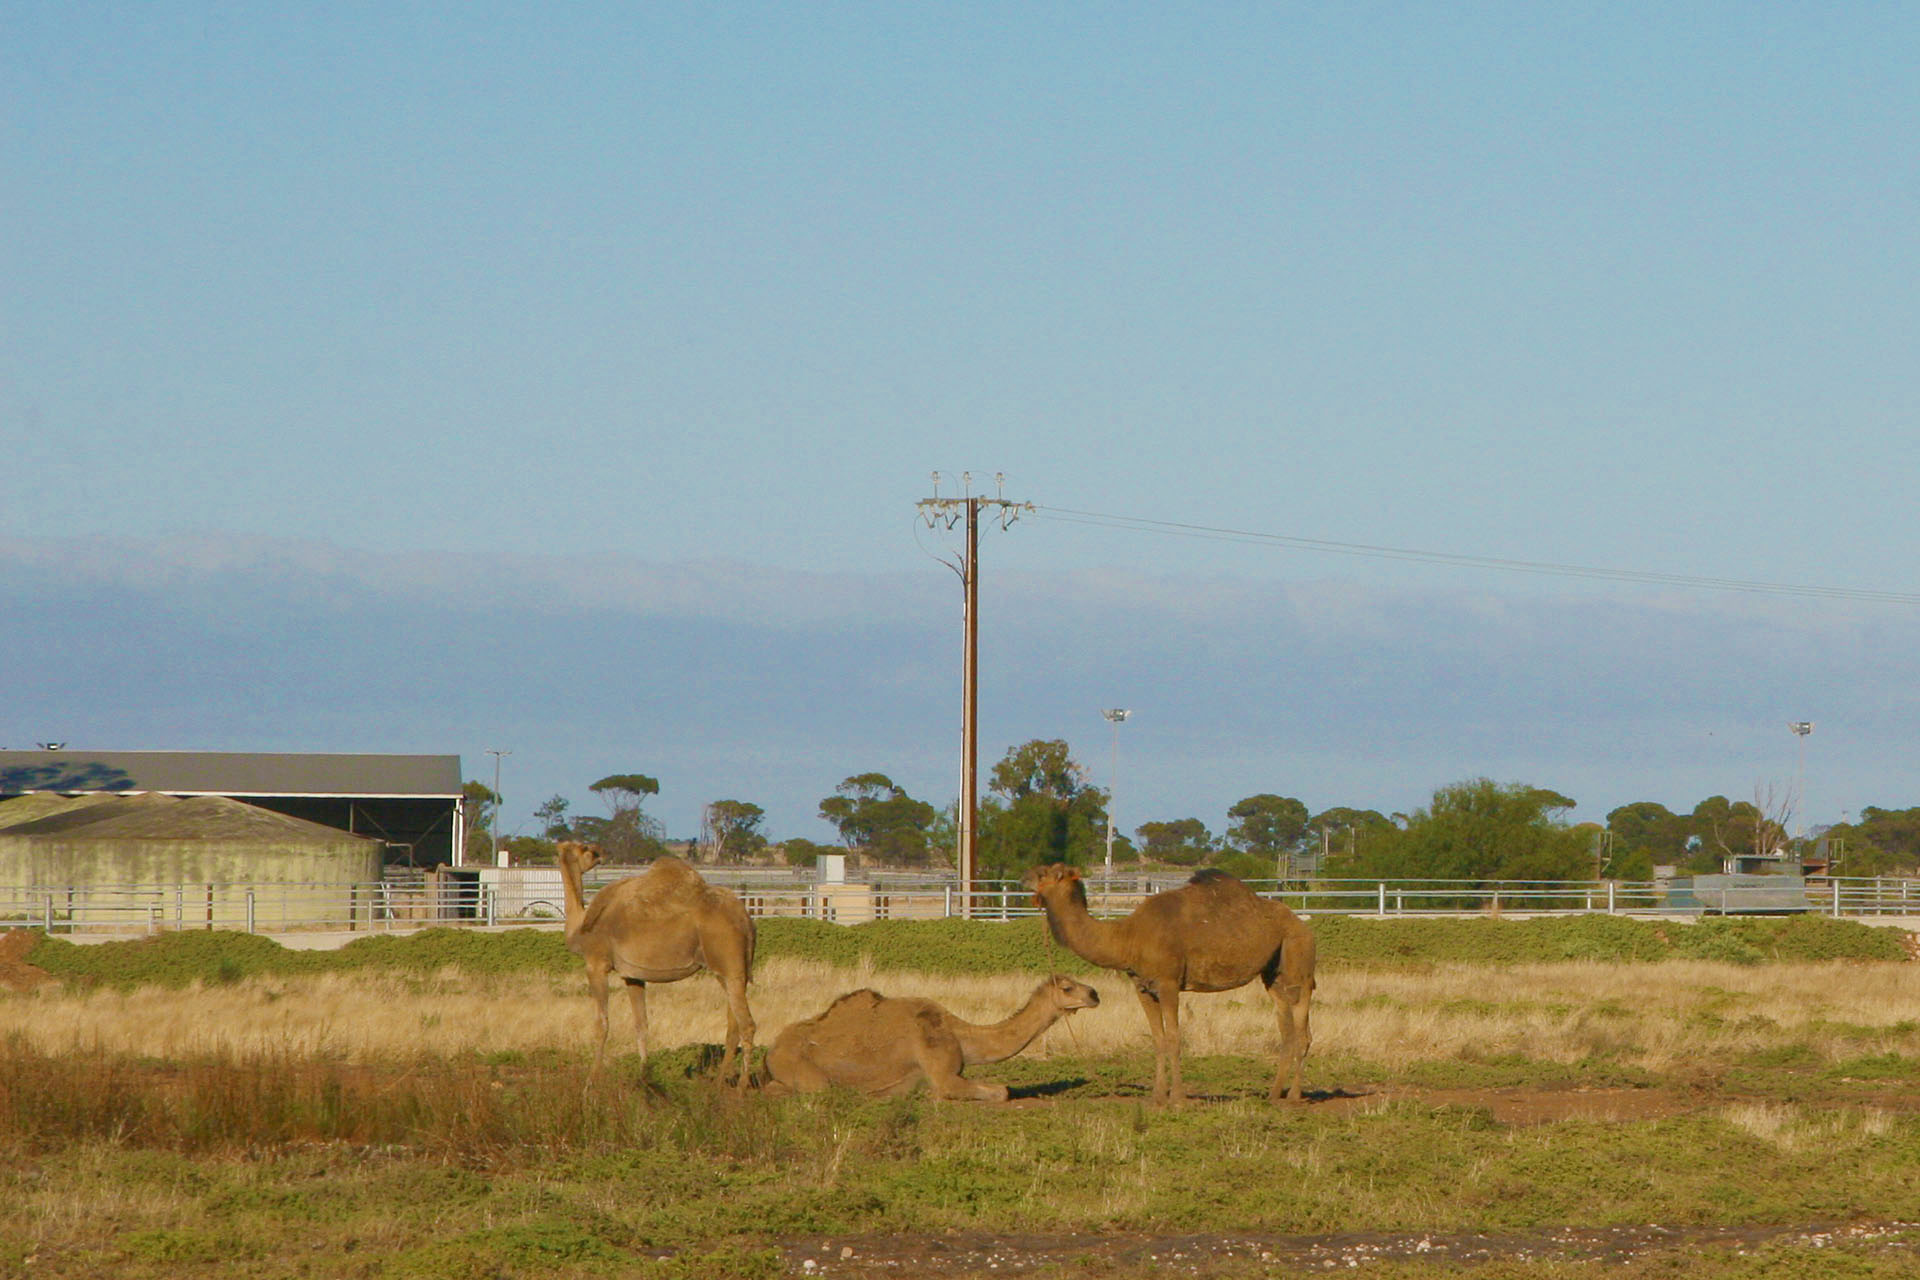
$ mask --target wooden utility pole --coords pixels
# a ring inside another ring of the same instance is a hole
[[[1024,511],[1033,510],[1032,504],[1006,500],[997,492],[1004,476],[996,475],[996,495],[990,498],[965,492],[971,473],[962,473],[963,496],[945,499],[938,496],[939,474],[934,472],[935,496],[916,504],[927,526],[944,525],[948,530],[965,523],[963,549],[959,563],[946,562],[960,577],[963,589],[962,738],[962,763],[958,809],[958,835],[956,855],[961,916],[971,916],[977,861],[977,743],[979,579],[978,564],[980,520],[983,509],[990,509],[1004,530]]]

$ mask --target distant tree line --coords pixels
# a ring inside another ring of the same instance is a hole
[[[1405,814],[1336,805],[1315,814],[1301,799],[1269,791],[1233,803],[1217,837],[1199,817],[1157,819],[1112,835],[1116,866],[1216,867],[1247,879],[1329,877],[1455,880],[1648,880],[1661,865],[1686,873],[1715,872],[1734,856],[1788,850],[1791,807],[1777,796],[1759,792],[1751,802],[1712,795],[1682,814],[1650,800],[1618,806],[1600,823],[1569,823],[1575,800],[1551,789],[1475,778],[1440,787],[1427,805]],[[539,833],[510,835],[501,841],[517,863],[549,863],[560,839],[599,843],[616,863],[640,863],[670,851],[703,862],[813,865],[823,853],[845,853],[872,865],[925,870],[952,866],[958,837],[956,805],[940,807],[912,796],[881,771],[846,776],[818,805],[817,813],[838,835],[837,843],[768,836],[762,807],[736,798],[708,802],[699,836],[672,843],[645,805],[660,790],[657,779],[642,773],[611,774],[589,785],[605,813],[573,814],[569,800],[556,794],[535,809]],[[978,816],[979,876],[1010,880],[1031,866],[1057,861],[1096,867],[1106,858],[1110,794],[1092,783],[1064,740],[1033,740],[1012,748],[990,769]],[[1840,875],[1913,874],[1920,866],[1920,808],[1895,810],[1866,807],[1858,820],[1822,832]],[[491,820],[499,798],[481,782],[467,783],[469,861],[490,861]]]

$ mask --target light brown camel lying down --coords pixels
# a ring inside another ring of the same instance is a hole
[[[1020,1052],[1062,1016],[1099,1003],[1098,991],[1069,977],[1054,976],[1041,983],[1018,1013],[999,1023],[982,1025],[965,1022],[928,998],[889,998],[867,988],[842,995],[824,1013],[785,1028],[776,1039],[767,1059],[768,1093],[815,1092],[836,1084],[876,1095],[891,1096],[907,1093],[924,1078],[937,1099],[1005,1101],[1009,1092],[1003,1084],[970,1082],[960,1074],[965,1066],[1001,1061]]]

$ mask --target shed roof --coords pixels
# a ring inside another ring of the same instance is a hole
[[[0,751],[0,796],[40,792],[165,792],[173,795],[459,797],[462,787],[459,755],[104,751],[33,751]]]

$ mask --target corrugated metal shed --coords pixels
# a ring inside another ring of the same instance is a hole
[[[409,796],[455,798],[462,792],[458,755],[191,752],[187,751],[39,751],[0,751],[0,796],[39,792],[159,791],[177,795],[344,796]]]

